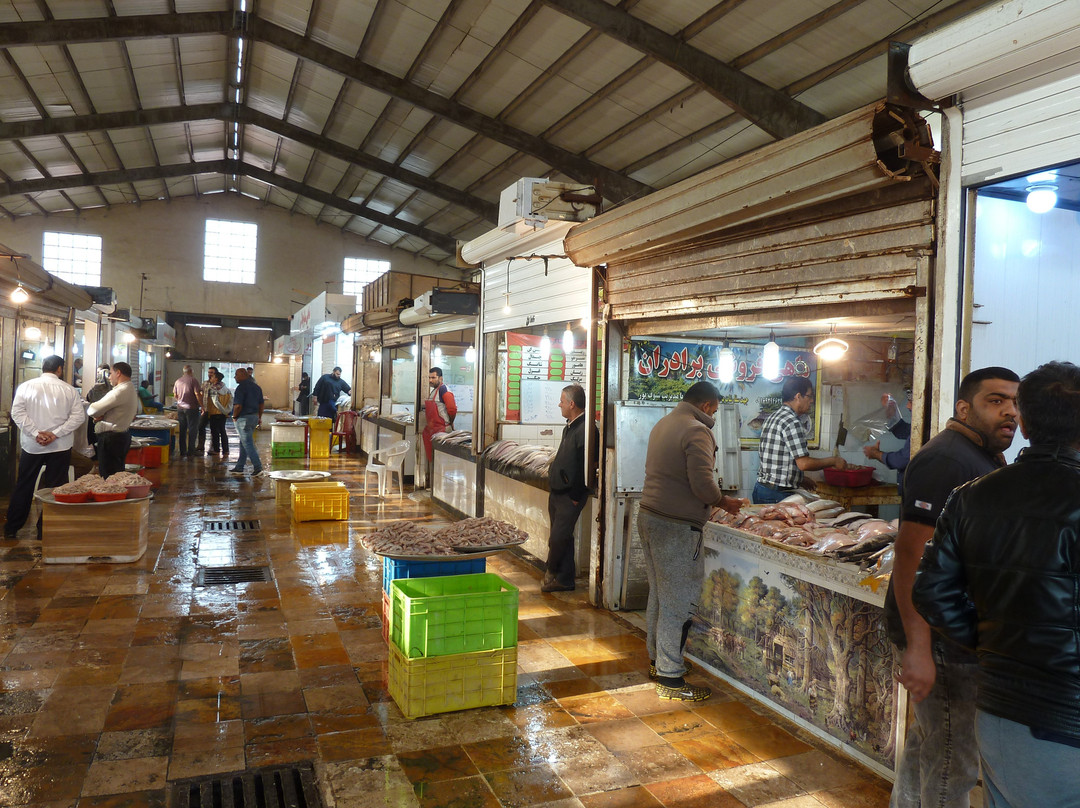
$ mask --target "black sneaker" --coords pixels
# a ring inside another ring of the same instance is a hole
[[[694,702],[706,700],[711,697],[711,689],[707,687],[684,684],[678,687],[672,687],[657,682],[656,691],[658,697],[663,700],[689,701]]]
[[[658,678],[658,673],[654,662],[650,661],[649,671],[648,675],[649,679],[656,681]],[[693,671],[694,667],[689,660],[683,660],[687,670],[684,672],[687,674]]]

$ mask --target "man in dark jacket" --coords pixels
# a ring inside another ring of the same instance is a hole
[[[943,511],[918,572],[913,591],[915,605],[931,626],[978,654],[977,735],[988,805],[1041,808],[1075,806],[1080,792],[1080,610],[1077,599],[1080,584],[1080,368],[1070,363],[1050,362],[1029,373],[1019,385],[1017,400],[1022,434],[1031,442],[1015,463],[956,490]]]
[[[941,636],[932,640],[930,628],[912,606],[911,586],[926,544],[933,535],[935,523],[953,489],[1006,465],[1002,452],[1010,446],[1017,428],[1015,399],[1019,376],[1004,367],[988,367],[971,372],[961,381],[953,419],[912,457],[905,474],[900,527],[895,544],[895,562],[884,609],[891,638],[901,652],[898,678],[914,702],[915,722],[910,722],[891,797],[890,808],[969,808],[969,793],[978,780],[978,755],[974,735],[976,662],[972,655]]]
[[[563,388],[559,404],[560,412],[567,422],[559,447],[549,467],[549,480],[550,490],[548,507],[550,527],[547,569],[541,588],[542,592],[574,591],[576,575],[574,529],[588,498],[588,486],[585,473],[585,452],[586,440],[590,440],[595,448],[598,444],[598,432],[594,423],[586,424],[585,412],[586,396],[581,385],[573,384]]]

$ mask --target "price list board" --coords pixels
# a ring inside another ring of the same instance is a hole
[[[551,407],[550,385],[537,383],[556,383],[559,389],[574,382],[586,387],[587,371],[587,353],[585,342],[577,343],[569,353],[564,352],[560,338],[552,339],[549,355],[545,357],[541,349],[541,336],[511,332],[507,332],[507,382],[505,394],[506,421],[559,423],[561,419],[557,407],[558,396],[554,396],[556,407]],[[538,394],[542,389],[547,394]]]

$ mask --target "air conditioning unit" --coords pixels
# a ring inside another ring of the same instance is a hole
[[[503,228],[519,223],[532,228],[543,227],[548,220],[583,221],[597,214],[596,203],[565,199],[566,195],[595,195],[595,189],[574,184],[551,182],[544,178],[523,178],[500,193],[498,227]]]

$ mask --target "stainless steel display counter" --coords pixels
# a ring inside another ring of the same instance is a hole
[[[477,463],[470,447],[433,441],[432,488],[432,499],[441,506],[462,517],[476,517],[478,512],[477,495]]]
[[[767,543],[761,538],[724,525],[709,523],[704,530],[705,578],[686,652],[696,661],[743,692],[775,709],[827,742],[832,743],[886,777],[892,778],[898,744],[898,717],[906,713],[906,693],[895,683],[893,650],[886,634],[883,614],[884,586],[875,591],[861,583],[867,576],[857,565]]]

